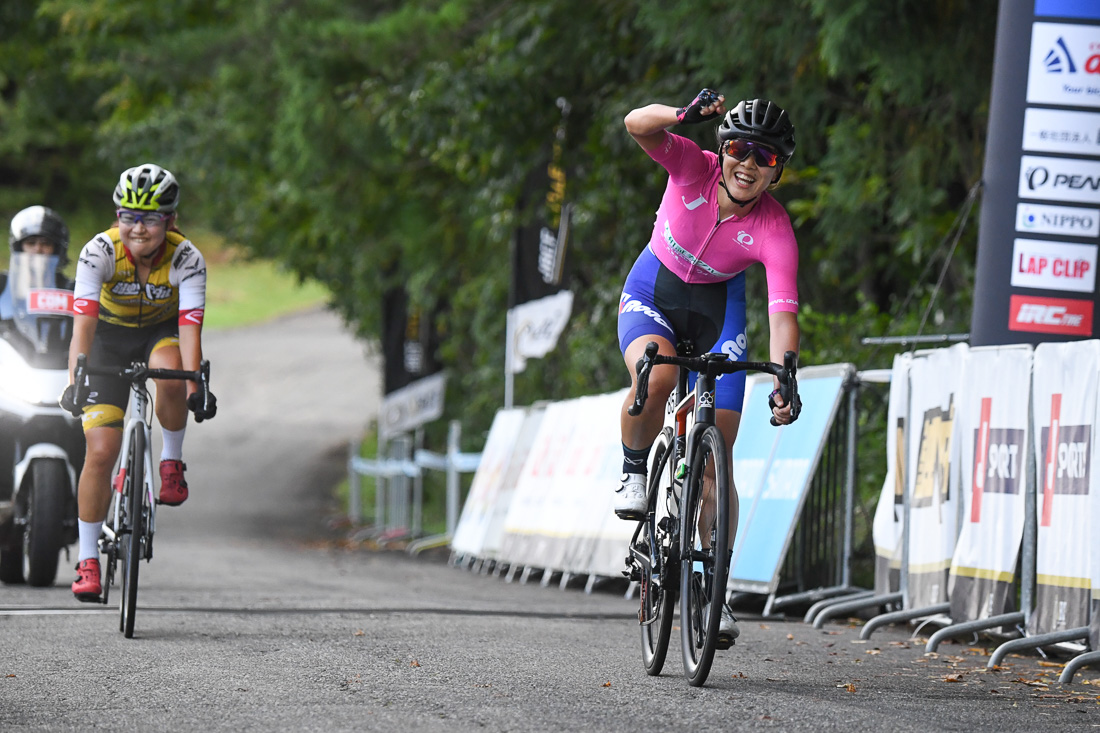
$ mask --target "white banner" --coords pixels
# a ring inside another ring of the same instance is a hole
[[[496,510],[503,504],[500,495],[505,490],[504,479],[513,456],[523,424],[527,417],[527,410],[520,408],[497,411],[495,416],[451,543],[452,548],[458,555],[483,556],[485,541]]]
[[[1100,210],[1085,208],[1022,203],[1018,203],[1017,208],[1016,231],[1087,238],[1100,236]],[[1098,136],[1100,136],[1100,127],[1098,127]]]
[[[1100,204],[1100,161],[1023,155],[1021,161],[1018,196],[1024,199],[1040,199],[1089,204]]]
[[[1097,416],[1098,370],[1100,366],[1100,341],[1092,340],[1059,344],[1045,343],[1036,347],[1033,383],[1034,442],[1037,466],[1037,501],[1038,533],[1036,559],[1037,589],[1036,608],[1029,622],[1029,633],[1035,634],[1085,626],[1088,620],[1091,582],[1090,557],[1096,537],[1089,532],[1090,495],[1096,495],[1097,474],[1091,470]]]
[[[1063,153],[1073,155],[1100,156],[1100,113],[1033,108],[1029,108],[1025,110],[1023,141],[1023,148],[1030,151]]]
[[[1100,85],[1096,68],[1100,63],[1100,26],[1036,22],[1032,28],[1031,51],[1027,84],[1027,102],[1032,103],[1094,107],[1100,107]]]
[[[875,551],[875,591],[879,594],[895,592],[899,589],[899,579],[902,556],[901,546],[902,532],[903,488],[905,484],[904,457],[904,439],[909,407],[909,368],[913,359],[908,352],[894,356],[890,387],[886,434],[887,456],[886,475],[873,521],[872,534]]]
[[[1033,349],[1029,346],[1000,347],[971,349],[965,363],[957,425],[961,464],[961,497],[964,502],[963,523],[951,564],[949,586],[952,619],[956,622],[990,617],[1015,610],[1014,577],[1023,534],[1026,507],[1025,486],[1028,453],[1029,403]]]
[[[1018,238],[1014,240],[1013,263],[1011,285],[1024,288],[1092,293],[1095,288],[1097,253],[1097,245],[1059,242]]]
[[[962,372],[968,348],[964,343],[949,348],[937,350],[914,358],[910,370],[910,428],[908,435],[909,542],[908,549],[908,589],[907,608],[918,608],[945,602],[947,595],[947,575],[957,538],[960,518],[958,444],[955,428],[957,403]]]
[[[423,378],[392,392],[384,397],[379,422],[379,431],[383,439],[407,432],[423,424],[439,418],[443,415],[445,386],[445,375],[441,373]]]
[[[511,373],[520,373],[526,368],[526,359],[543,357],[555,346],[570,317],[573,303],[573,292],[564,290],[552,295],[519,305],[508,311],[508,350]]]

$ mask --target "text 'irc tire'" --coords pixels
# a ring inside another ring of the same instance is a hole
[[[123,532],[119,539],[121,548],[120,557],[122,564],[122,582],[120,606],[120,628],[126,638],[132,638],[136,613],[139,565],[142,555],[142,541],[144,534],[144,519],[143,504],[145,496],[144,479],[145,436],[143,427],[138,425],[133,432],[126,467],[126,477],[124,483],[124,494],[122,498],[124,511]]]
[[[32,462],[29,478],[31,484],[25,511],[26,522],[23,533],[22,571],[26,582],[33,587],[52,586],[56,578],[60,551],[65,543],[65,527],[66,513],[71,506],[72,493],[68,471],[63,461],[56,459],[37,459]]]
[[[640,617],[643,661],[647,674],[654,676],[660,674],[665,661],[670,637],[677,594],[676,581],[678,570],[670,560],[669,555],[675,533],[665,505],[666,488],[675,471],[673,437],[672,428],[664,428],[652,447],[649,477],[647,515],[637,541],[648,549],[651,566],[643,567],[640,585],[641,608]]]
[[[684,489],[685,497],[681,520],[681,634],[685,677],[693,687],[704,685],[710,671],[717,642],[729,567],[729,460],[723,436],[717,427],[709,426],[703,433],[695,449]],[[714,504],[708,508],[704,495],[704,477],[711,471],[715,474]]]

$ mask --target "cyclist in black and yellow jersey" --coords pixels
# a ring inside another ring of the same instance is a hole
[[[135,361],[146,361],[151,368],[197,370],[202,359],[201,330],[205,306],[206,265],[201,252],[175,227],[179,185],[172,173],[156,164],[144,164],[123,171],[113,194],[117,219],[115,226],[95,236],[81,251],[76,270],[74,331],[69,352],[70,382],[78,354],[87,354],[90,365],[124,367]],[[61,398],[61,405],[82,418],[87,447],[85,463],[78,482],[79,544],[77,578],[71,587],[78,600],[97,601],[102,591],[97,544],[110,502],[110,476],[120,450],[129,386],[123,379],[90,376],[88,404],[75,405],[71,383]],[[211,394],[208,409],[199,404],[196,383],[156,379],[155,411],[163,433],[159,503],[175,506],[189,497],[181,453],[189,408],[198,421],[213,417],[217,406]]]

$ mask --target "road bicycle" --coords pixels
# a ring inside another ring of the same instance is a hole
[[[640,520],[629,544],[626,576],[639,583],[641,604],[639,615],[644,666],[649,675],[659,675],[665,662],[677,598],[680,602],[681,642],[685,677],[692,686],[702,686],[708,677],[716,649],[729,648],[730,642],[719,638],[720,615],[725,600],[732,540],[728,531],[731,507],[729,494],[730,456],[723,435],[715,423],[714,384],[721,375],[744,371],[759,371],[774,375],[780,382],[779,392],[785,403],[791,405],[791,421],[797,419],[801,406],[796,380],[797,362],[795,351],[786,352],[783,363],[731,361],[726,353],[708,353],[695,357],[690,342],[677,343],[677,356],[660,356],[656,342],[650,342],[636,366],[638,376],[634,404],[627,410],[632,417],[640,414],[647,398],[651,367],[666,364],[678,366],[678,380],[666,406],[666,417],[673,415],[672,425],[665,425],[652,447],[648,478],[646,516]],[[716,483],[714,507],[706,500],[704,479],[709,476]],[[689,374],[697,373],[694,391],[688,395]]]
[[[98,543],[101,554],[105,555],[101,602],[107,605],[110,586],[114,583],[116,564],[121,564],[120,630],[126,638],[132,638],[137,607],[139,561],[152,559],[157,499],[153,483],[153,461],[151,439],[151,402],[146,380],[151,379],[174,380],[191,380],[197,383],[202,404],[205,409],[210,402],[209,379],[209,361],[203,360],[198,371],[160,369],[150,368],[143,362],[134,362],[128,368],[87,366],[85,354],[80,354],[74,370],[74,384],[78,385],[76,403],[83,405],[87,397],[86,375],[118,377],[130,382],[129,415],[124,431],[117,472],[112,481],[114,491],[110,508]]]

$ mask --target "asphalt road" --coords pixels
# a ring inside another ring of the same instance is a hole
[[[329,491],[344,472],[347,445],[378,407],[378,363],[326,313],[317,311],[256,328],[207,335],[219,410],[216,420],[189,428],[185,457],[193,493],[185,506],[159,510],[155,558],[143,567],[135,639],[119,634],[117,608],[77,604],[67,589],[72,565],[65,562],[56,588],[0,587],[0,730],[381,730],[478,731],[760,729],[801,731],[1078,730],[1100,726],[1100,677],[1086,669],[1072,686],[1058,687],[1058,666],[1035,655],[1011,657],[1001,671],[985,672],[990,642],[946,644],[932,657],[903,628],[886,628],[861,643],[856,626],[838,622],[818,631],[796,620],[743,618],[741,641],[718,656],[706,688],[690,688],[680,675],[679,644],[674,637],[663,676],[647,678],[641,664],[635,606],[614,582],[585,595],[582,589],[513,582],[452,567],[441,553],[413,558],[397,551],[370,551],[344,543],[327,522],[338,512]]]

